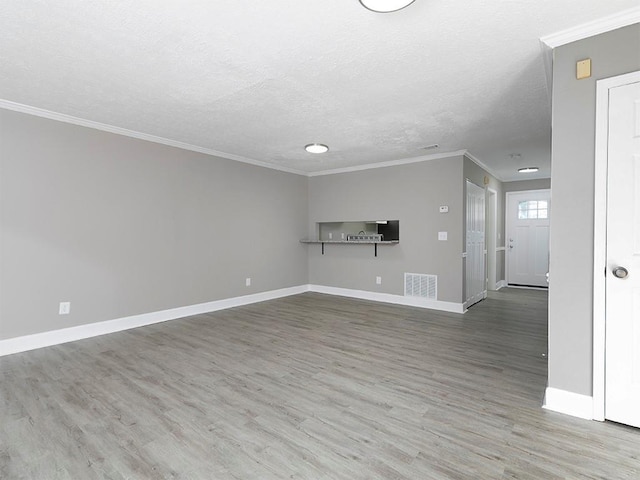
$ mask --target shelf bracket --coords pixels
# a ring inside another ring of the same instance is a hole
[[[322,255],[326,254],[325,253],[324,248],[325,245],[323,241],[321,244]]]
[[[378,244],[376,243],[374,243],[374,256],[377,257],[377,248]]]

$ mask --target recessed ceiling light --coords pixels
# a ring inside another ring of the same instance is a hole
[[[372,11],[382,13],[387,13],[396,11],[402,9],[406,7],[416,0],[360,0],[360,3],[366,8]]]
[[[539,168],[537,167],[525,167],[518,169],[519,174],[520,173],[531,173],[539,171]]]
[[[305,150],[310,153],[314,153],[317,154],[322,153],[326,153],[329,149],[328,145],[313,143],[305,146]]]

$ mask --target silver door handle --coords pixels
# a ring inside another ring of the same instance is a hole
[[[614,267],[612,270],[613,275],[617,278],[621,279],[625,279],[628,275],[629,273],[627,269],[623,267],[617,266],[619,267]]]

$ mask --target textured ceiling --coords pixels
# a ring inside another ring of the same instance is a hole
[[[515,172],[519,166],[538,165],[541,173],[526,178],[550,176],[550,102],[540,37],[637,6],[637,0],[505,0],[501,1],[417,0],[406,9],[390,14],[377,14],[364,9],[357,0],[141,0],[137,1],[69,0],[24,0],[0,2],[0,99],[36,107],[303,172],[314,172],[466,149],[505,180],[522,179]],[[326,155],[306,154],[303,145],[314,142],[327,143],[332,150]],[[426,151],[421,148],[436,142],[440,148]],[[517,162],[508,157],[512,152],[523,155]]]

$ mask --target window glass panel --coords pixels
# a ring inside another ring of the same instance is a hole
[[[548,219],[548,201],[544,200],[531,200],[529,201],[522,201],[518,202],[518,219],[522,220],[529,219]]]

